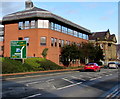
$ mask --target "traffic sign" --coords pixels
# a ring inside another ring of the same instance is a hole
[[[17,41],[11,41],[10,43],[11,47],[11,51],[10,54],[11,52],[10,58],[19,59],[27,58],[26,57],[26,45],[27,45],[25,40],[21,40]]]

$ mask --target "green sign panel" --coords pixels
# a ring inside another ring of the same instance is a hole
[[[11,56],[9,57],[13,58],[18,59],[26,58],[26,41],[21,40],[19,41],[12,41],[10,42],[11,46]]]

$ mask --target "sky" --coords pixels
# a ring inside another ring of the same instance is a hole
[[[62,0],[55,2],[55,0],[32,0],[35,6],[49,11],[68,20],[72,21],[72,22],[77,24],[88,29],[92,32],[95,32],[106,31],[109,29],[111,34],[115,34],[118,41],[118,34],[119,34],[120,37],[120,33],[118,33],[118,6],[118,0],[65,0],[67,1]],[[8,14],[23,10],[25,9],[25,0],[18,0],[17,2],[14,0],[3,0],[0,4],[2,5],[0,11],[3,13],[0,15],[0,19],[2,19],[2,17]],[[119,43],[120,45],[120,40]]]

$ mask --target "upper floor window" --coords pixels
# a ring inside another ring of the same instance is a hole
[[[24,28],[24,23],[23,22],[19,22],[19,30],[25,29]]]
[[[36,28],[36,21],[34,20],[30,20],[32,21],[23,21],[19,22],[19,30],[25,29]]]
[[[38,28],[49,28],[49,21],[47,20],[38,20]]]
[[[74,36],[77,37],[78,35],[77,36],[77,31],[74,31]]]
[[[29,29],[30,27],[30,22],[29,21],[25,21],[24,27],[25,29]]]
[[[74,36],[74,31],[72,29],[68,29],[68,34]]]
[[[46,37],[41,37],[40,40],[40,45],[46,45]]]
[[[54,29],[54,24],[55,23],[51,22],[50,26],[53,31]]]
[[[30,28],[36,28],[36,21],[35,20],[31,20],[30,24]]]

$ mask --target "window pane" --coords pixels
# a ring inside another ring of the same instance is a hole
[[[22,30],[23,28],[23,22],[19,22],[19,30]]]
[[[51,22],[51,29],[54,30],[54,24],[55,23]]]
[[[43,28],[49,28],[49,21],[47,20],[42,21],[45,22],[43,24]]]
[[[25,37],[24,40],[26,40],[27,43],[29,43],[29,37]]]
[[[61,40],[59,40],[59,47],[61,47]]]
[[[51,38],[51,46],[54,46],[54,38]]]
[[[29,29],[30,28],[30,24],[29,21],[25,21],[25,29]]]
[[[64,45],[64,40],[61,40],[61,47],[65,46]]]
[[[36,27],[35,20],[32,20],[31,23],[31,28],[35,28]]]
[[[74,36],[77,37],[77,31],[74,31]]]
[[[4,37],[0,37],[0,41],[3,41],[4,39]]]
[[[46,45],[46,37],[41,37],[40,40],[40,45]]]
[[[57,39],[56,38],[54,39],[55,45],[56,47],[57,45]]]
[[[26,40],[27,46],[29,46],[29,37],[25,37],[24,40]]]

